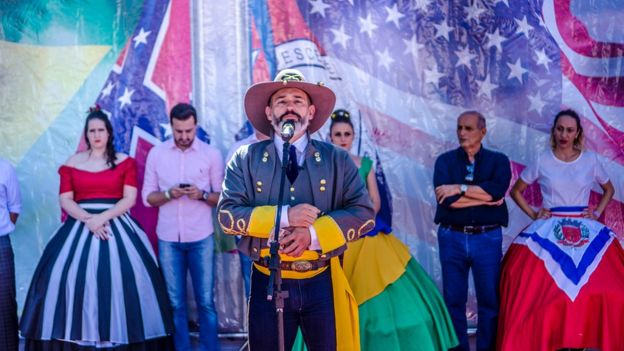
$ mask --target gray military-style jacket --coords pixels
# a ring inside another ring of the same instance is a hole
[[[321,215],[313,225],[321,247],[320,259],[327,259],[340,254],[346,249],[346,242],[357,239],[374,227],[374,211],[364,184],[354,163],[347,152],[327,143],[310,139],[306,151],[303,172],[307,172],[302,179],[309,179],[309,189],[306,184],[297,187],[310,190],[299,194],[299,202],[312,204],[321,211]],[[271,139],[241,147],[227,166],[221,197],[217,208],[219,222],[226,234],[243,236],[239,246],[240,251],[258,261],[261,249],[267,247],[267,241],[273,230],[278,200],[281,165],[275,145]],[[288,181],[284,188],[285,198],[289,197]]]

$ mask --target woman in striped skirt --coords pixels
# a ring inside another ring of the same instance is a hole
[[[136,165],[134,159],[114,151],[112,126],[104,112],[96,108],[91,110],[84,127],[84,135],[88,150],[71,157],[59,170],[61,178],[60,203],[68,218],[55,233],[46,247],[35,271],[27,297],[20,325],[21,333],[26,339],[26,350],[173,350],[170,336],[173,330],[166,290],[156,259],[146,235],[128,211],[135,203],[137,192]]]

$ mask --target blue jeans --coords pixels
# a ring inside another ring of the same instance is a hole
[[[482,234],[465,234],[440,226],[438,232],[439,251],[443,280],[443,295],[457,335],[460,343],[457,350],[469,351],[467,330],[466,306],[468,291],[468,280],[470,268],[472,269],[476,292],[478,311],[477,340],[477,350],[495,350],[499,298],[498,293],[502,252],[502,232],[500,228],[489,231]]]
[[[246,255],[240,252],[239,253],[239,257],[241,268],[241,274],[245,291],[245,297],[248,299],[250,295],[250,281],[252,265],[252,260]],[[237,245],[240,240],[238,236],[236,239]]]
[[[325,271],[311,278],[305,279],[283,279],[282,290],[288,291],[289,295],[284,304],[284,328],[285,350],[291,350],[299,327],[301,328],[304,340],[309,351],[329,351],[336,350],[336,339],[332,284],[330,271],[328,267]],[[269,277],[254,268],[252,272],[251,287],[251,296],[249,302],[249,341],[250,349],[254,351],[273,351],[278,350],[277,316],[274,301],[267,301],[267,288]]]
[[[217,323],[217,315],[213,297],[214,239],[212,235],[204,239],[193,242],[172,242],[159,240],[159,261],[167,286],[170,302],[172,306],[175,326],[174,339],[175,346],[177,351],[190,351],[191,349],[188,327],[188,321],[186,285],[187,269],[190,274],[198,310],[200,333],[200,350],[218,350]]]
[[[0,350],[7,351],[17,351],[19,346],[18,331],[17,304],[16,299],[16,286],[15,273],[14,256],[9,235],[0,236]]]

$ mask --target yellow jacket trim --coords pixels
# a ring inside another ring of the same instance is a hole
[[[331,216],[326,215],[318,218],[313,225],[314,229],[315,230],[323,253],[327,253],[342,247],[346,242],[344,235],[339,225],[334,220]]]
[[[286,270],[282,270],[282,278],[287,279],[305,279],[313,277],[319,274],[328,268],[326,266],[315,270],[304,272],[299,272]],[[319,259],[319,254],[315,251],[307,250],[299,257],[295,258],[290,256],[284,255],[280,255],[280,259],[283,261],[295,261],[306,260],[311,261]],[[264,274],[269,275],[270,273],[269,269],[254,263],[254,267]],[[270,256],[269,248],[263,248],[260,253],[260,257]]]
[[[226,210],[220,210],[218,215],[218,219],[219,223],[225,234],[234,235],[246,235],[245,231],[236,231],[234,228],[234,221],[233,216],[231,212]]]
[[[337,351],[360,351],[359,321],[358,306],[345,275],[340,264],[338,257],[333,257],[330,264],[331,270],[335,317],[336,339]]]
[[[259,206],[255,207],[251,214],[249,221],[249,225],[247,229],[247,234],[251,236],[266,239],[268,239],[274,226],[277,207],[275,206]]]

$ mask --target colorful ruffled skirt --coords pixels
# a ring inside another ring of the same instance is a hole
[[[408,248],[394,236],[381,233],[374,236],[366,236],[350,244],[344,256],[343,268],[359,306],[360,343],[362,350],[385,350],[389,351],[412,350],[433,351],[446,350],[459,344],[442,297],[431,279],[411,255]],[[293,350],[303,350],[303,340],[299,334]]]
[[[580,217],[577,209],[560,208],[551,218],[535,221],[516,238],[504,257],[501,278],[501,305],[499,318],[497,350],[554,350],[562,348],[594,348],[602,350],[624,350],[624,255],[624,251],[611,229],[598,222]]]

